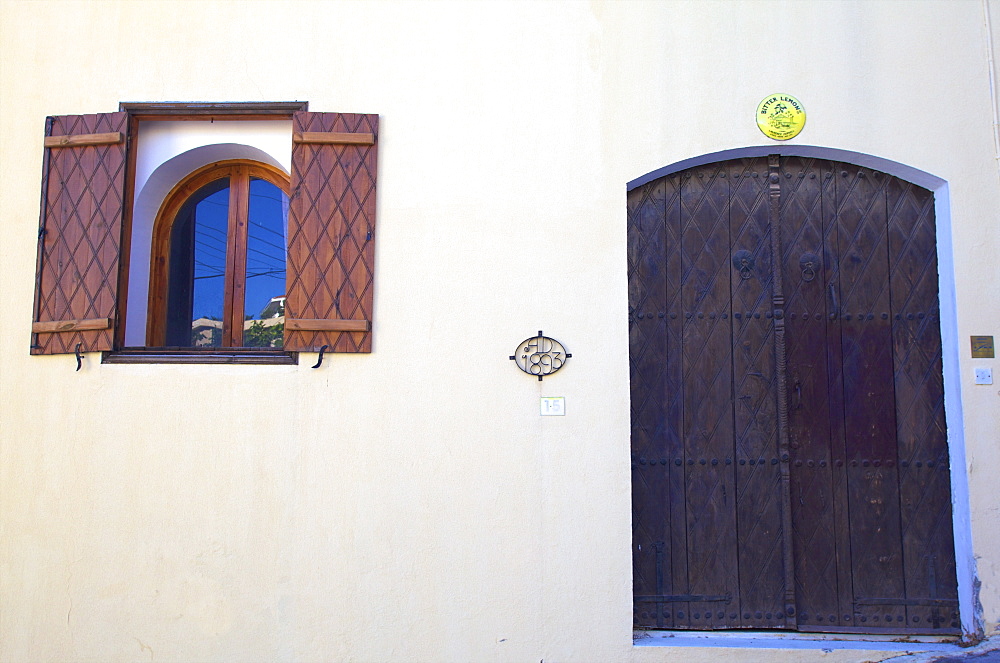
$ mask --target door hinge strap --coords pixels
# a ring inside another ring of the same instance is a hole
[[[695,595],[691,594],[683,595],[638,595],[633,597],[636,602],[654,602],[658,603],[677,602],[721,602],[730,603],[732,600],[732,593],[724,595]]]
[[[854,601],[855,605],[860,606],[883,605],[922,606],[950,607],[958,604],[958,599],[952,599],[917,598],[909,599],[874,598],[861,598]]]

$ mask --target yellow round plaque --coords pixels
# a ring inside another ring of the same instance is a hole
[[[760,130],[768,137],[777,140],[788,140],[799,134],[804,126],[806,118],[806,114],[802,105],[796,98],[786,94],[772,94],[761,101],[757,110],[757,124]]]

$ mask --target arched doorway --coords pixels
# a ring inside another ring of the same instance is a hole
[[[713,629],[769,628],[843,632],[960,633],[945,420],[933,193],[903,180],[869,168],[814,158],[774,155],[700,165],[647,182],[629,192],[630,359],[632,392],[633,542],[634,623],[640,627]]]

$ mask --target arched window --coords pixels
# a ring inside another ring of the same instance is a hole
[[[165,200],[154,224],[149,296],[148,341],[150,346],[185,347],[281,347],[284,326],[289,178],[279,169],[259,162],[224,161],[199,169],[180,182]]]

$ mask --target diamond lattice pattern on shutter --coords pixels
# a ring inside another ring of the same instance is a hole
[[[50,117],[47,122],[43,171],[43,201],[40,225],[36,291],[31,352],[35,354],[72,353],[78,344],[81,351],[112,350],[116,318],[122,221],[124,210],[127,112]]]
[[[373,297],[376,168],[378,116],[373,114],[353,114],[297,112],[293,116],[292,193],[289,208],[286,318],[284,346],[286,350],[319,351],[324,344],[333,352],[370,352]]]

